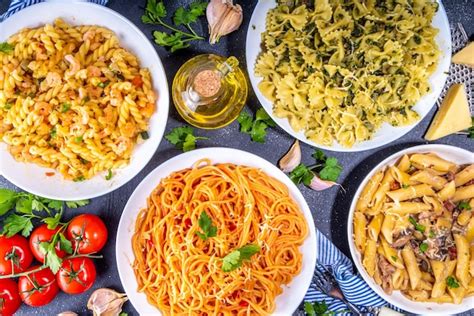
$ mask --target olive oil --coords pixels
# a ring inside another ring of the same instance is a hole
[[[175,106],[180,115],[190,124],[197,127],[207,129],[215,129],[223,127],[229,124],[236,119],[243,107],[246,101],[248,92],[248,86],[246,78],[243,72],[238,66],[238,60],[234,57],[225,58],[221,56],[210,54],[205,54],[194,57],[185,63],[178,71],[173,81],[172,91],[172,95]]]

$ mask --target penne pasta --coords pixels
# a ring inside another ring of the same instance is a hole
[[[394,191],[390,191],[386,193],[395,203],[412,199],[425,196],[433,196],[436,194],[433,190],[429,185],[425,184],[419,184],[421,185],[416,185],[405,187]]]
[[[413,154],[410,158],[411,163],[416,163],[424,167],[422,169],[431,167],[436,170],[446,172],[450,171],[452,172],[456,170],[456,165],[444,159],[443,159],[436,155],[432,154]]]
[[[389,294],[395,289],[413,301],[461,304],[464,297],[474,294],[474,182],[474,164],[462,167],[431,153],[404,155],[396,164],[376,173],[363,190],[364,197],[358,201],[353,224],[359,232],[354,234],[354,241],[362,256],[362,263],[368,274]]]

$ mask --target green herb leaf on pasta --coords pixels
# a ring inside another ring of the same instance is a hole
[[[0,52],[7,54],[13,52],[14,48],[15,47],[11,44],[6,42],[2,42],[1,44],[0,42]]]
[[[261,250],[259,246],[254,244],[249,244],[233,251],[227,255],[223,259],[222,270],[225,272],[230,272],[240,267],[244,260],[250,260],[250,258]]]
[[[217,227],[213,225],[212,224],[212,220],[207,214],[205,211],[202,211],[199,219],[198,221],[200,229],[201,227],[202,232],[196,232],[196,233],[201,239],[206,240],[211,237],[215,237],[217,234]]]

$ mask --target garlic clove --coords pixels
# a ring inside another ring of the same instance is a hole
[[[335,185],[339,185],[338,183],[330,181],[323,180],[318,177],[319,176],[313,173],[315,175],[314,176],[309,186],[312,189],[316,191],[321,191],[329,188]]]
[[[243,21],[243,13],[242,9],[240,5],[234,5],[232,0],[211,0],[207,7],[206,12],[206,16],[208,21],[209,27],[210,38],[209,40],[211,44],[215,44],[219,41],[220,37],[224,36],[238,29]]]
[[[66,311],[62,312],[56,315],[59,316],[78,316],[78,314],[74,312],[70,311]]]
[[[282,171],[286,173],[288,173],[295,169],[301,162],[301,150],[298,139],[297,141],[296,139],[295,141],[286,154],[281,158],[279,162],[279,166]]]
[[[106,288],[102,288],[93,292],[87,304],[88,308],[93,311],[94,316],[118,316],[122,310],[122,306],[128,299],[125,294],[122,294],[110,289]]]

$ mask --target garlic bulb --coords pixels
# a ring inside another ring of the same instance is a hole
[[[87,304],[88,308],[93,311],[94,316],[118,316],[122,310],[122,306],[128,299],[125,294],[122,294],[110,289],[106,288],[101,288],[93,292]]]
[[[301,162],[301,151],[300,147],[299,142],[300,141],[296,140],[295,141],[286,154],[281,158],[279,162],[279,166],[282,171],[286,173],[290,172],[298,166]]]
[[[243,14],[242,9],[240,5],[234,5],[232,0],[211,0],[207,7],[206,12],[207,19],[209,26],[210,40],[209,38],[210,44],[214,44],[218,42],[221,37],[226,35],[238,29],[243,21]]]

